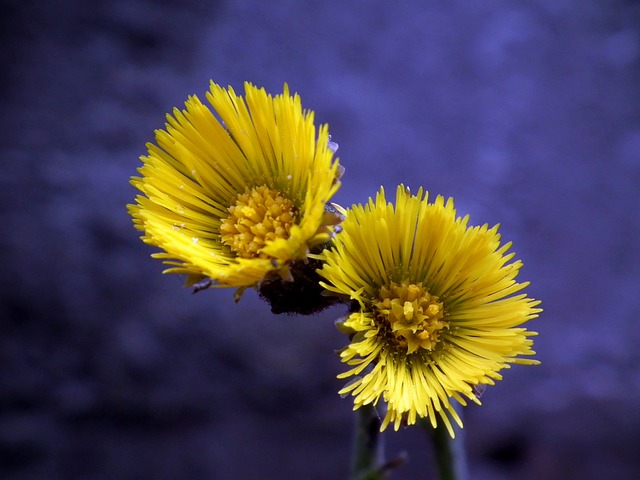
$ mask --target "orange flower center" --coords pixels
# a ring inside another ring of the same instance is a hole
[[[239,195],[236,204],[228,208],[230,216],[222,220],[220,227],[221,241],[227,245],[239,256],[245,258],[266,258],[267,256],[261,252],[267,242],[280,238],[288,239],[290,229],[296,218],[296,210],[292,201],[284,197],[280,192],[270,189],[265,186],[251,188],[248,192]]]
[[[378,318],[391,332],[400,348],[406,348],[408,355],[421,348],[432,352],[440,340],[441,329],[448,328],[448,323],[444,318],[443,304],[436,295],[431,295],[420,283],[414,284],[406,280],[399,284],[393,282],[388,286],[382,287],[379,292],[379,299],[372,302]]]

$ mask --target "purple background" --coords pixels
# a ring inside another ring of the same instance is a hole
[[[365,201],[382,185],[392,192],[400,182],[455,198],[460,215],[470,213],[472,224],[496,224],[525,264],[520,279],[531,281],[530,294],[543,300],[544,315],[529,326],[540,333],[535,346],[543,365],[506,370],[504,381],[484,392],[483,406],[466,408],[466,437],[474,479],[640,478],[640,327],[640,221],[640,5],[631,1],[538,0],[534,1],[322,1],[66,1],[1,3],[0,218],[1,223],[0,476],[4,479],[164,479],[346,478],[352,418],[350,401],[337,396],[341,366],[335,352],[346,340],[332,327],[339,308],[315,317],[273,317],[252,291],[234,306],[230,289],[192,295],[177,276],[161,276],[162,266],[139,239],[124,208],[136,195],[128,181],[165,114],[195,92],[202,97],[211,79],[239,90],[246,79],[277,93],[287,81],[321,122],[328,122],[347,174],[335,200],[344,205]],[[392,479],[428,478],[432,465],[428,442],[416,428],[385,435],[389,457],[406,450],[410,460]]]

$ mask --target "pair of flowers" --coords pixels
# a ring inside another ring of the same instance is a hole
[[[328,202],[340,186],[341,169],[326,124],[316,130],[313,111],[303,110],[299,96],[290,94],[286,84],[283,93],[274,97],[248,83],[243,97],[212,82],[207,97],[213,111],[192,95],[183,111],[174,109],[164,130],[156,130],[156,144],[147,144],[149,152],[132,183],[142,192],[128,208],[136,227],[144,232],[143,241],[164,250],[153,255],[170,266],[165,272],[186,274],[189,286],[237,287],[237,297],[248,287],[261,288],[267,284],[283,287],[311,280],[315,288],[297,289],[292,303],[309,301],[304,295],[347,301],[351,312],[337,326],[350,337],[340,357],[350,368],[339,377],[352,379],[339,393],[353,395],[354,409],[383,401],[387,406],[382,428],[416,423],[419,418],[428,418],[434,428],[441,420],[453,437],[452,419],[462,426],[451,400],[466,404],[467,399],[480,404],[478,391],[502,378],[498,372],[513,363],[534,365],[531,335],[522,324],[538,316],[540,303],[521,292],[528,284],[515,281],[521,265],[509,251],[511,243],[501,245],[497,227],[468,227],[468,217],[458,218],[452,201],[439,196],[432,202],[422,188],[414,196],[403,185],[397,188],[395,204],[388,202],[383,188],[368,203],[345,210]]]

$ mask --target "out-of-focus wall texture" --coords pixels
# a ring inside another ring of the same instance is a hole
[[[273,316],[252,291],[236,306],[229,290],[210,290],[193,296],[177,276],[161,276],[162,264],[148,257],[154,250],[140,242],[124,208],[136,195],[128,182],[165,114],[192,94],[204,95],[210,79],[240,89],[246,79],[276,94],[286,81],[321,122],[328,122],[346,172],[336,201],[344,205],[365,201],[382,185],[393,191],[399,182],[455,198],[460,214],[471,214],[471,224],[497,224],[525,265],[520,278],[531,281],[530,294],[543,300],[544,314],[528,326],[540,333],[535,346],[543,365],[505,370],[505,380],[486,390],[482,407],[467,407],[465,430],[473,479],[640,479],[640,212],[640,4],[632,1],[533,0],[529,1],[259,1],[6,1],[1,4],[1,95],[0,242],[0,478],[5,479],[290,479],[323,480],[347,477],[353,402],[338,397],[340,364],[335,352],[347,341],[333,327],[340,308],[312,317]],[[384,434],[390,457],[407,450],[410,461],[392,477],[397,480],[429,477],[432,459],[425,435],[412,428]]]

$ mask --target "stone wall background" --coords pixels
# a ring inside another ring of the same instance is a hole
[[[128,182],[165,114],[193,93],[204,94],[210,79],[240,89],[246,79],[277,93],[287,81],[321,122],[328,122],[347,173],[336,201],[345,205],[364,201],[382,185],[391,190],[400,182],[455,198],[460,213],[470,213],[472,224],[497,223],[525,265],[521,276],[531,281],[530,295],[543,300],[544,315],[530,326],[541,333],[535,342],[542,366],[507,370],[504,381],[486,391],[482,407],[467,408],[465,429],[474,479],[638,478],[640,430],[640,328],[640,219],[640,5],[631,1],[535,0],[355,2],[148,0],[18,2],[4,0],[0,17],[1,104],[0,235],[0,476],[4,479],[163,479],[346,478],[351,427],[350,401],[338,398],[340,365],[333,352],[345,343],[332,326],[339,309],[314,317],[273,317],[252,292],[234,306],[231,291],[209,291],[193,296],[176,276],[161,276],[162,267],[138,239],[124,208],[136,194]],[[413,429],[385,435],[389,456],[405,449],[411,458],[393,479],[427,478],[431,460],[426,439]]]

